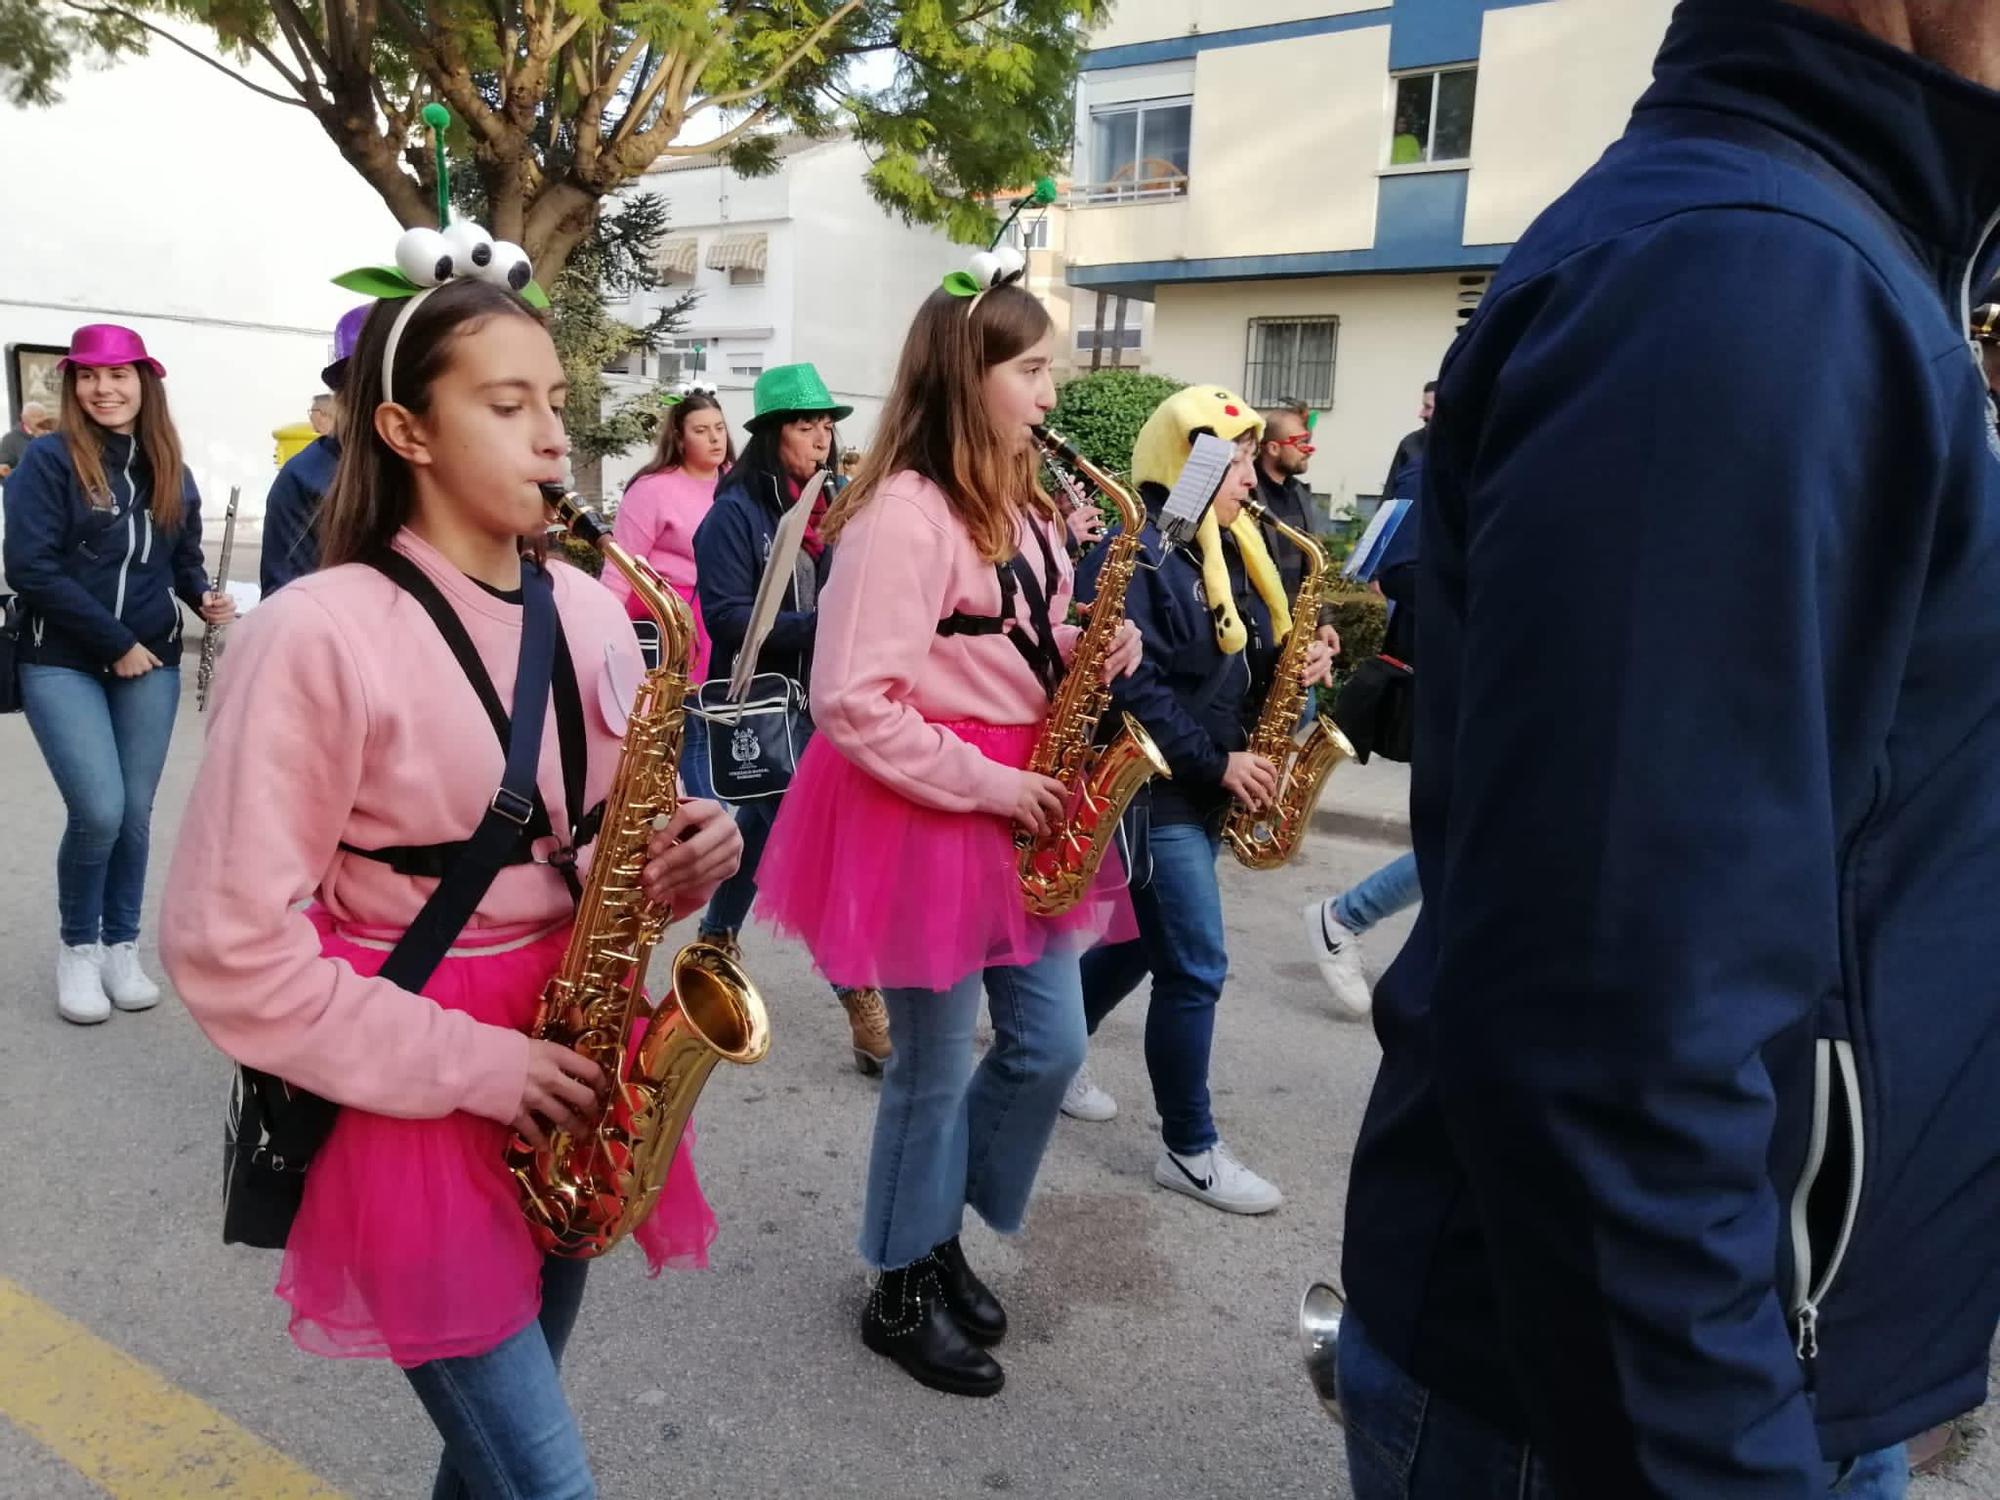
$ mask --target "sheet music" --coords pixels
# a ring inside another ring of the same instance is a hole
[[[1235,445],[1209,433],[1201,433],[1195,440],[1187,462],[1161,511],[1159,529],[1169,545],[1184,546],[1192,542],[1199,526],[1235,457]]]
[[[757,658],[780,609],[784,593],[792,579],[793,567],[807,525],[828,476],[821,470],[807,483],[799,498],[782,516],[769,552],[742,647],[737,653],[730,680],[729,701],[742,703],[755,672]]]
[[[1371,579],[1389,542],[1409,511],[1412,502],[1408,498],[1381,502],[1342,569],[1342,577],[1365,582]]]

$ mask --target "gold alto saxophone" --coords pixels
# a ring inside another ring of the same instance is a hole
[[[1339,729],[1322,716],[1300,731],[1298,725],[1310,688],[1299,679],[1316,633],[1328,566],[1324,550],[1315,539],[1277,519],[1261,502],[1251,499],[1244,502],[1244,512],[1273,527],[1305,556],[1305,572],[1292,606],[1292,630],[1283,647],[1248,747],[1250,752],[1268,759],[1279,771],[1276,797],[1258,813],[1233,804],[1224,824],[1224,838],[1240,863],[1256,870],[1282,866],[1295,853],[1328,777],[1341,761],[1355,757],[1355,749]]]
[[[1127,712],[1115,737],[1102,748],[1093,745],[1098,722],[1110,704],[1111,692],[1103,679],[1105,661],[1125,619],[1124,599],[1140,553],[1145,514],[1139,500],[1060,437],[1038,427],[1035,440],[1066,488],[1072,483],[1065,469],[1073,469],[1106,497],[1118,512],[1121,528],[1111,541],[1089,616],[1026,769],[1062,782],[1070,791],[1064,818],[1044,836],[1016,831],[1020,883],[1030,911],[1043,916],[1058,916],[1075,906],[1092,884],[1128,802],[1152,776],[1171,776],[1164,758],[1144,728]]]
[[[755,1063],[769,1051],[770,1031],[764,1002],[742,967],[715,946],[696,941],[681,950],[672,964],[671,988],[655,1007],[641,989],[650,956],[671,914],[644,894],[640,877],[652,833],[667,826],[678,801],[676,777],[683,730],[686,677],[694,637],[692,611],[654,569],[615,542],[603,521],[559,486],[543,485],[543,497],[558,521],[620,571],[661,629],[661,662],[641,679],[575,923],[559,967],[541,997],[532,1036],[569,1047],[596,1063],[612,1082],[608,1101],[593,1122],[577,1133],[553,1132],[542,1149],[514,1137],[506,1152],[535,1239],[543,1250],[580,1259],[602,1254],[645,1219],[656,1201],[696,1099],[717,1062]]]

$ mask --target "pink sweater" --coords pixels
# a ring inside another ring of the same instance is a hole
[[[695,533],[711,508],[719,477],[701,480],[676,469],[650,474],[632,483],[623,497],[613,524],[614,538],[630,552],[651,564],[696,611],[697,629],[689,681],[698,683],[706,679],[710,649],[708,636],[700,624],[696,594]],[[607,567],[602,577],[609,588],[633,612],[631,587],[614,568]]]
[[[948,810],[1009,814],[1016,804],[1025,772],[991,760],[939,724],[958,720],[1000,725],[1038,724],[1048,714],[1048,696],[1016,646],[1003,634],[941,636],[935,627],[952,613],[998,615],[1002,599],[994,565],[981,556],[939,487],[911,472],[894,475],[839,534],[829,583],[820,598],[810,697],[815,726],[853,763],[914,802]],[[1017,542],[1039,572],[1042,552],[1028,528],[1044,528],[1059,570],[1050,616],[1060,622],[1068,612],[1073,575],[1059,524],[1023,517]],[[1066,660],[1074,648],[1078,627],[1057,624],[1058,644]],[[1016,617],[1026,624],[1027,606],[1017,599]]]
[[[192,1015],[224,1054],[347,1105],[403,1118],[437,1118],[459,1109],[504,1122],[517,1113],[525,1080],[527,1039],[321,957],[319,936],[299,905],[314,898],[351,934],[394,939],[415,915],[431,885],[340,849],[435,843],[466,838],[499,785],[504,753],[478,698],[423,607],[374,569],[356,563],[307,576],[272,597],[237,626],[217,680],[206,751],[173,857],[160,925],[162,960]],[[601,702],[609,655],[622,657],[620,681],[640,673],[636,637],[614,599],[573,567],[552,566],[556,597],[581,689],[588,740],[587,807],[607,792],[622,737]],[[522,610],[483,591],[407,530],[395,544],[437,582],[468,630],[503,702],[511,702]],[[503,868],[457,944],[460,949],[507,942],[571,919],[572,903],[560,875],[542,864]],[[580,809],[565,808],[558,732],[551,717],[543,738],[538,784],[559,832]]]

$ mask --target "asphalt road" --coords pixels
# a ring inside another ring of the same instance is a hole
[[[1157,1123],[1145,1083],[1137,999],[1105,1023],[1092,1065],[1124,1107],[1114,1123],[1060,1126],[1026,1234],[1011,1243],[973,1227],[967,1247],[1008,1305],[1016,1329],[1002,1350],[1009,1386],[990,1402],[927,1393],[862,1348],[854,1331],[866,1280],[852,1248],[875,1085],[851,1070],[842,1015],[797,950],[751,933],[747,957],[772,1010],[777,1043],[763,1065],[715,1074],[700,1111],[702,1181],[723,1225],[710,1270],[649,1279],[629,1246],[596,1268],[566,1372],[606,1497],[727,1496],[1345,1497],[1341,1440],[1310,1398],[1298,1366],[1292,1312],[1302,1283],[1335,1268],[1349,1154],[1379,1052],[1368,1028],[1334,1021],[1296,936],[1299,903],[1358,878],[1395,851],[1384,844],[1315,836],[1293,868],[1265,875],[1224,868],[1233,969],[1218,1029],[1214,1072],[1219,1122],[1238,1154],[1287,1190],[1286,1206],[1262,1220],[1227,1217],[1152,1185]],[[53,865],[61,808],[20,717],[0,718],[0,811],[13,873],[0,888],[0,1065],[8,1084],[0,1096],[0,1273],[357,1498],[425,1495],[436,1440],[396,1371],[379,1363],[318,1361],[292,1349],[272,1287],[277,1258],[219,1244],[218,1149],[227,1069],[176,1002],[87,1031],[63,1025],[52,1010]],[[0,1496],[66,1499],[98,1491],[0,1419]],[[152,905],[200,750],[192,670],[156,820]],[[2000,1496],[1991,1447],[1977,1422],[1972,1454],[1918,1496]],[[1383,963],[1407,929],[1405,918],[1370,940]]]

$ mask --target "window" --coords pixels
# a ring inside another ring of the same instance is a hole
[[[1388,164],[1393,167],[1469,160],[1470,154],[1477,69],[1463,68],[1400,76],[1395,79],[1394,114]]]
[[[1314,409],[1327,410],[1333,406],[1334,374],[1338,327],[1337,317],[1252,319],[1249,324],[1245,383],[1250,404],[1261,408],[1296,401]]]
[[[765,272],[763,266],[736,266],[728,271],[729,284],[733,286],[762,286],[765,282]]]
[[[1044,214],[1031,220],[1017,219],[1009,228],[1002,243],[1023,252],[1046,249],[1048,245],[1048,217]]]
[[[1122,331],[1108,324],[1102,332],[1102,348],[1108,352],[1114,349],[1138,350],[1143,347],[1143,327],[1129,324]],[[1093,326],[1084,326],[1075,330],[1075,340],[1077,352],[1088,353],[1099,346],[1099,331]]]
[[[765,367],[761,360],[753,363],[732,363],[729,368],[732,375],[740,377],[753,379],[760,376],[764,373]]]
[[[1192,100],[1183,98],[1108,105],[1091,111],[1091,186],[1081,192],[1085,201],[1107,202],[1149,197],[1176,197],[1186,194],[1190,156]]]

